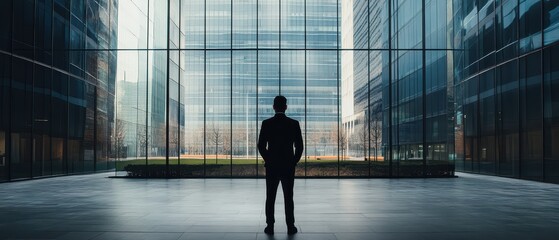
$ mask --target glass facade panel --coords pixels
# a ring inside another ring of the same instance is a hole
[[[147,133],[147,148],[148,164],[160,165],[166,163],[167,145],[167,99],[167,63],[168,65],[167,51],[151,50],[147,52],[148,57],[147,72],[148,77],[147,80]]]
[[[521,161],[520,170],[520,177],[528,179],[543,180],[543,151],[542,112],[542,72],[541,53],[537,52],[519,60],[519,80],[520,102],[520,126],[521,130],[520,135],[520,157]]]
[[[316,49],[321,48],[334,49],[338,48],[339,44],[338,40],[339,36],[339,10],[340,0],[306,0],[306,17],[305,21],[306,27],[306,45],[307,49]]]
[[[369,163],[367,162],[370,155],[369,150],[371,134],[369,123],[369,102],[370,88],[368,69],[368,51],[343,51],[341,54],[341,84],[340,88],[341,100],[341,134],[338,139],[344,140],[340,144],[339,149],[344,152],[341,158],[343,160],[340,171],[340,175],[345,176],[369,176]],[[365,36],[365,43],[367,38]]]
[[[11,56],[0,52],[0,110],[2,114],[0,116],[0,181],[5,181],[9,180],[10,173],[9,168],[10,161],[9,160],[9,136],[10,116],[11,118],[10,109],[11,93],[10,89],[11,83]]]
[[[559,2],[550,0],[546,0],[548,1],[544,1],[544,8],[542,24],[543,24],[542,28],[544,33],[544,44],[549,45],[559,41]]]
[[[519,93],[518,70],[517,61],[512,61],[498,68],[496,77],[497,87],[497,134],[497,148],[498,162],[499,169],[498,174],[506,176],[519,176],[519,164],[520,158],[519,153]]]
[[[216,0],[212,1],[206,1],[206,28],[205,32],[206,36],[206,44],[205,48],[212,49],[212,48],[221,49],[226,49],[231,48],[231,4],[232,0]]]
[[[279,48],[280,39],[280,1],[274,0],[258,0],[257,7],[258,26],[257,35],[257,48],[272,48],[276,49]]]
[[[232,85],[231,70],[231,51],[208,51],[206,62],[206,90],[205,101],[206,105],[205,110],[205,151],[208,162],[206,163],[207,167],[206,176],[231,176],[232,159],[231,156],[231,94]]]
[[[555,46],[544,51],[543,61],[544,67],[544,119],[544,163],[544,171],[545,180],[550,182],[559,183],[559,149],[555,146],[559,146],[559,61],[553,57],[559,54],[559,47]]]
[[[243,48],[256,48],[257,44],[257,4],[256,4],[258,0],[240,0],[238,1],[233,1],[232,12],[232,32],[233,38],[232,47],[236,49]]]
[[[205,29],[206,25],[205,20],[206,13],[205,8],[205,0],[181,0],[181,32],[184,33],[184,38],[181,39],[181,48],[188,49],[201,49],[205,48],[206,40]]]
[[[519,0],[518,6],[519,16],[519,45],[520,53],[525,53],[536,49],[542,47],[542,14],[541,16],[542,0]]]
[[[268,50],[264,51],[257,51],[257,91],[258,95],[257,112],[257,124],[260,128],[262,121],[274,115],[274,111],[272,107],[274,97],[280,94],[280,72],[279,51],[273,50]],[[265,174],[264,162],[262,156],[258,154],[258,176],[264,176]]]
[[[301,49],[305,49],[305,31],[306,33],[305,18],[306,14],[305,1],[295,0],[282,0],[281,3],[281,48],[294,49],[292,48]]]
[[[257,60],[256,51],[250,50],[245,51],[233,51],[232,62],[232,95],[231,99],[232,109],[232,142],[231,140],[232,148],[231,154],[232,160],[232,176],[239,177],[253,177],[257,176],[258,158],[257,160],[258,151],[254,144],[257,142],[259,124],[257,121],[257,102],[258,98],[257,85],[256,64]]]
[[[454,93],[447,88],[448,85],[453,85],[453,77],[447,75],[451,68],[453,53],[450,51],[429,51],[425,53],[425,97],[425,138],[426,148],[425,156],[426,166],[429,170],[428,173],[434,174],[439,171],[444,171],[441,166],[454,165],[454,141],[453,137],[454,127],[454,111],[453,109],[454,103],[448,100],[454,98]]]
[[[463,61],[468,67],[463,68],[460,64],[455,64],[454,73],[464,72],[456,85],[457,119],[456,123],[457,131],[455,143],[457,153],[462,151],[462,140],[464,156],[457,154],[457,163],[465,160],[465,164],[457,164],[458,168],[471,172],[551,182],[556,182],[552,151],[553,137],[552,73],[556,63],[549,57],[555,47],[554,31],[557,21],[555,17],[556,1],[537,0],[463,1],[461,9],[455,10],[457,14],[461,14],[466,23],[463,27],[463,32],[454,32],[456,39],[464,39],[465,56],[461,58],[454,58],[454,62]],[[488,25],[492,20],[491,15],[495,11],[494,37],[492,28]],[[472,29],[477,25],[479,38],[472,38]],[[472,113],[476,114],[474,120],[470,119]],[[477,11],[479,17],[473,17]],[[473,50],[474,45],[479,51]],[[464,136],[458,136],[461,131]]]
[[[206,118],[205,112],[206,106],[206,83],[205,66],[206,56],[204,51],[186,51],[183,58],[181,58],[181,64],[185,70],[181,74],[181,84],[189,87],[180,93],[181,97],[184,101],[185,106],[184,111],[185,129],[184,134],[181,134],[181,144],[184,148],[184,153],[181,157],[181,175],[196,177],[201,177],[205,176],[206,168],[205,141],[205,131],[206,127],[204,123]]]
[[[281,51],[280,76],[280,94],[287,98],[288,109],[286,110],[286,114],[299,122],[303,136],[303,141],[308,138],[306,115],[309,107],[305,101],[308,97],[306,95],[305,70],[307,66],[305,62],[305,51],[298,51],[287,50]],[[305,176],[305,168],[307,161],[305,161],[305,156],[307,156],[308,149],[304,149],[303,156],[300,162],[297,166],[296,173],[297,176]],[[273,106],[271,105],[264,105],[264,107],[270,108]],[[273,117],[273,113],[266,117]],[[274,96],[270,96],[273,102]]]

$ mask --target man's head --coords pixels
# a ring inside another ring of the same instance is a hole
[[[279,95],[275,97],[274,100],[273,109],[274,107],[275,112],[285,112],[285,111],[287,108],[287,99],[283,96]]]

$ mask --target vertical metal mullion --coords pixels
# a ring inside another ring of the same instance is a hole
[[[166,53],[167,51],[166,64],[166,115],[166,134],[165,139],[166,143],[165,156],[165,162],[166,168],[165,175],[168,179],[170,175],[169,172],[169,143],[170,125],[169,127],[170,121],[169,117],[170,103],[170,47],[170,8],[171,0],[167,0],[167,42],[167,46]]]
[[[518,162],[516,163],[517,171],[517,176],[514,171],[512,176],[516,175],[516,177],[520,178],[522,174],[521,173],[521,165],[522,149],[521,145],[522,141],[522,118],[520,110],[521,103],[520,88],[520,58],[517,54],[516,59],[516,66],[517,86],[516,93],[518,97],[518,109],[519,109],[517,118],[518,120]],[[516,23],[516,30],[517,28],[516,36],[519,41],[520,38],[520,0],[516,0],[516,19],[519,19]],[[517,46],[518,55],[520,51]]]
[[[6,144],[7,166],[7,181],[12,181],[12,166],[11,149],[12,121],[12,117],[11,112],[12,108],[11,103],[8,108],[8,113],[10,117],[8,119],[8,130],[6,133]],[[9,72],[8,77],[9,75],[9,86],[8,91],[9,97],[9,101],[13,100],[13,57],[13,41],[10,41],[10,54],[9,59],[10,63]],[[14,17],[14,5],[12,0],[11,2],[11,20],[10,24],[11,28],[10,35],[10,39],[13,39]],[[50,15],[53,16],[53,14]],[[52,27],[51,30],[52,32]],[[52,45],[51,48],[52,50]],[[52,92],[52,87],[51,90]]]
[[[282,47],[281,40],[282,42],[281,36],[282,32],[281,27],[282,29],[281,21],[282,17],[281,13],[282,7],[282,2],[281,0],[277,0],[279,1],[278,12],[279,10],[278,21],[278,27],[279,25],[278,34],[278,74],[279,94],[277,95],[281,95],[282,84],[281,83],[282,78],[281,74],[282,60],[281,55],[282,57]]]
[[[541,138],[542,142],[541,157],[542,162],[541,166],[542,170],[542,174],[541,181],[545,181],[546,179],[545,168],[546,164],[545,157],[545,108],[544,83],[545,85],[544,78],[544,50],[543,52],[545,42],[544,39],[544,32],[543,28],[544,24],[544,18],[543,20],[545,4],[542,0],[540,8],[541,12],[540,17],[540,22],[542,34],[541,40],[540,59],[540,91],[541,95],[540,99],[541,103],[541,129],[542,133]]]
[[[10,181],[12,180],[12,165],[11,152],[12,152],[11,148],[12,142],[11,143],[12,127],[12,105],[10,104],[8,108],[8,113],[10,117],[8,119],[8,129],[6,139],[7,144],[6,145],[6,154],[8,158],[7,165],[8,170],[7,173],[7,180]],[[13,55],[10,55],[10,60],[9,75],[10,76],[8,94],[9,92],[9,101],[13,101],[13,69],[14,65],[13,60]],[[13,40],[11,44],[12,46],[13,44]]]
[[[112,28],[111,19],[111,15],[112,1],[114,0],[109,0],[108,3],[109,26],[109,30],[108,51],[107,49],[108,58],[107,62],[111,65],[111,54],[114,50],[111,45],[111,26]],[[119,140],[117,141],[116,142],[116,155],[113,159],[115,168],[115,177],[116,175],[116,160],[119,158],[120,154]],[[115,110],[114,111],[114,126],[112,130],[115,131],[118,121],[118,108],[113,106]],[[117,85],[117,81],[115,76],[114,90],[115,88],[114,101],[114,102],[118,104],[116,93]],[[114,147],[113,146],[109,145],[109,152],[113,153],[111,152],[114,150],[110,150]],[[107,170],[108,172],[109,168],[110,161],[107,161]],[[108,71],[110,76],[111,72],[110,68],[109,67]],[[70,11],[70,19],[72,14]],[[87,85],[85,91],[87,92]],[[110,136],[113,134],[111,133],[108,134],[112,134],[108,136]],[[110,159],[110,155],[109,153],[109,157]],[[106,77],[109,78],[111,77]],[[85,162],[84,165],[85,167]]]
[[[66,172],[67,176],[69,173],[69,149],[69,129],[68,131],[69,125],[69,106],[69,89],[70,75],[65,75],[67,81],[66,84],[66,104],[65,102],[66,108],[66,122],[67,120],[66,132],[65,147],[64,145],[65,150]],[[95,100],[94,124],[95,128],[94,135],[95,142],[96,144],[97,137],[97,119],[97,110],[96,112],[97,106],[97,101],[96,102]],[[97,156],[96,151],[94,151],[94,172],[96,169],[96,160]],[[75,172],[73,165],[73,160],[72,163],[72,168],[74,174]],[[96,93],[96,100],[97,100],[97,91]],[[95,147],[97,145],[95,144],[94,144]]]
[[[181,113],[180,109],[181,101],[181,70],[182,72],[181,65],[181,56],[182,54],[181,47],[182,23],[182,1],[178,0],[179,16],[178,22],[179,26],[178,29],[179,34],[178,45],[179,43],[178,50],[178,77],[178,101],[177,108],[178,116],[177,123],[178,121],[177,128],[178,126],[177,143],[177,171],[178,177],[181,177],[181,166],[180,162],[181,158],[181,130],[180,123]]]
[[[337,64],[336,68],[337,76],[337,114],[338,112],[337,121],[338,143],[339,145],[340,133],[340,128],[341,120],[340,107],[341,103],[340,84],[341,80],[340,79],[340,49],[339,51],[340,46],[340,34],[339,36],[340,28],[340,23],[339,14],[340,0],[337,0],[336,12],[337,27],[336,25],[337,29],[336,47],[338,51],[336,51],[337,55]],[[338,179],[340,176],[340,167],[339,146],[338,149],[338,156],[337,173]],[[345,136],[345,141],[343,142],[347,141],[347,136]],[[344,157],[343,154],[343,150],[342,153],[342,158]],[[342,142],[342,144],[346,144],[344,143]],[[348,150],[347,148],[346,151]]]
[[[388,21],[388,76],[388,118],[389,123],[388,124],[389,131],[388,138],[389,152],[388,156],[389,164],[389,177],[393,177],[393,136],[393,132],[392,99],[392,67],[393,69],[392,62],[392,20],[393,16],[391,12],[392,10],[392,0],[388,0],[388,11],[387,15]]]
[[[145,115],[145,173],[144,178],[148,177],[148,161],[149,151],[148,153],[149,147],[149,128],[148,123],[149,119],[148,115],[149,111],[148,107],[149,103],[148,99],[149,97],[149,66],[147,66],[146,71],[146,93],[145,108],[146,106]],[[149,48],[149,35],[150,27],[149,23],[150,15],[150,0],[147,0],[147,16],[146,20],[147,30],[146,35],[147,33],[146,50],[146,64],[150,63],[149,62],[150,51]]]
[[[206,94],[207,82],[206,84],[207,76],[207,68],[206,64],[207,60],[207,13],[206,9],[207,7],[207,0],[204,0],[204,99],[203,103],[204,107],[203,121],[204,119],[203,136],[203,158],[204,162],[203,167],[203,173],[204,179],[206,176],[206,116],[207,112],[206,111]]]
[[[67,115],[66,138],[66,161],[68,167],[70,161],[69,156],[69,131],[70,111],[69,94],[70,92],[69,87],[71,79],[69,72],[66,76],[67,81],[66,88],[66,100],[67,112],[66,110]],[[98,136],[97,131],[97,94],[96,92],[95,102],[95,106],[94,135],[95,142],[94,146],[96,147],[96,141]],[[68,23],[69,23],[67,28],[68,32],[68,36],[70,34],[71,24],[71,14],[69,9],[68,11],[68,17],[69,15]],[[97,159],[97,155],[95,150],[94,153],[94,164],[93,171],[96,172]],[[74,165],[74,161],[72,161],[72,167],[74,174],[75,172]],[[67,68],[69,70],[70,62],[69,60],[67,64]],[[65,54],[68,60],[69,58],[69,51],[67,55]],[[65,47],[69,48],[69,41]],[[55,4],[53,0],[53,10]],[[66,174],[68,174],[68,170],[67,172]]]
[[[305,57],[304,64],[304,97],[304,121],[305,145],[307,142],[307,131],[308,127],[307,122],[307,110],[308,112],[307,105],[307,80],[308,82],[307,75],[307,61],[308,63],[307,54],[307,0],[304,0],[304,59]],[[307,174],[307,167],[308,151],[305,151],[304,168],[304,175],[306,178]]]
[[[34,147],[35,149],[34,140],[34,130],[35,126],[34,121],[35,123],[34,116],[34,110],[35,105],[34,100],[34,92],[35,76],[36,64],[32,61],[33,67],[32,65],[31,80],[31,90],[30,88],[31,96],[31,113],[30,118],[31,116],[30,142],[31,146],[30,147],[30,157],[31,157],[29,166],[29,170],[30,178],[33,179],[33,174],[34,152]],[[37,13],[37,1],[35,0],[33,6],[33,29],[36,29]],[[33,58],[35,61],[36,57],[35,45],[36,37],[36,31],[33,31]],[[27,90],[26,93],[27,96]]]
[[[256,77],[256,130],[257,137],[258,139],[259,127],[259,92],[258,87],[259,89],[259,35],[259,28],[258,24],[259,18],[259,7],[258,0],[255,0],[256,4]],[[256,153],[256,178],[258,178],[258,173],[259,167],[258,169],[259,152],[257,148]]]
[[[524,66],[520,66],[520,58],[516,58],[516,73],[518,77],[517,87],[516,92],[518,96],[518,110],[519,108],[517,119],[518,117],[518,154],[517,171],[518,174],[517,177],[520,178],[522,177],[522,172],[520,168],[522,167],[521,161],[522,161],[522,129],[522,110],[521,112],[522,103],[521,88],[520,90],[521,84],[520,67],[525,67]]]
[[[500,108],[497,106],[499,101],[497,94],[497,73],[501,67],[495,67],[493,71],[493,93],[494,99],[493,103],[494,113],[494,117],[493,121],[494,127],[493,133],[494,137],[493,141],[494,155],[494,174],[499,175],[500,164],[499,160],[501,156],[498,148],[499,144],[498,137],[499,139],[499,130],[498,132],[499,125],[498,121],[500,114]],[[494,1],[493,6],[495,10],[493,20],[496,24],[498,21],[497,17],[502,15],[502,9],[501,5],[497,6],[497,5]],[[497,50],[500,46],[497,45],[497,32],[493,36],[493,40],[495,44],[494,57],[496,64],[497,62]]]
[[[111,25],[112,2],[113,0],[109,0],[108,15],[109,13],[109,49],[111,50],[107,50],[108,56],[108,61],[110,66],[110,59],[111,61],[110,55],[113,50],[111,44],[111,31],[112,23]],[[117,175],[116,172],[116,163],[120,156],[120,140],[116,141],[116,155],[114,159],[113,158],[115,169],[115,176]],[[113,130],[114,131],[115,130],[118,123],[118,108],[114,107],[115,111],[114,116],[115,124]],[[116,91],[118,82],[115,76],[115,92],[114,96],[115,102],[116,103],[118,104]],[[110,162],[108,160],[107,162],[107,169],[108,171],[109,167]],[[72,14],[70,11],[70,19]],[[109,145],[109,149],[113,148]],[[108,71],[111,71],[109,67]]]
[[[368,177],[371,178],[371,159],[370,155],[371,149],[371,113],[370,90],[371,92],[370,86],[371,82],[370,71],[370,47],[371,49],[370,40],[371,36],[370,35],[370,1],[368,0],[367,3],[367,109],[365,118],[367,121],[367,130],[365,130],[367,135],[366,139],[367,143],[365,151],[365,157],[368,162]]]
[[[52,107],[53,103],[52,98],[53,92],[52,87],[53,89],[54,75],[54,71],[51,66],[51,68],[49,68],[51,77],[50,86],[49,91],[50,89],[49,100],[49,109],[50,107],[49,116],[49,132],[51,135],[49,139],[49,157],[51,161],[50,167],[50,171],[51,175],[54,175],[53,167],[53,163],[52,158],[53,160],[52,141],[52,121]],[[51,20],[51,26],[50,30],[51,34],[51,42],[50,47],[51,51],[50,62],[53,63],[54,57],[54,45],[54,41],[52,41],[54,34],[54,28],[52,25],[54,18],[54,1],[51,5],[51,17],[50,22]],[[8,153],[11,151],[5,151]]]
[[[429,153],[427,143],[427,133],[426,129],[427,125],[426,123],[427,119],[426,115],[427,113],[427,107],[426,100],[427,102],[426,83],[426,41],[426,29],[425,31],[426,25],[425,17],[426,11],[426,4],[425,0],[422,0],[422,59],[422,108],[423,114],[422,121],[423,119],[422,126],[423,155],[422,158],[423,164],[422,169],[423,169],[422,173],[424,178],[426,176],[427,164],[427,154]]]
[[[230,151],[229,155],[230,159],[230,175],[232,178],[233,174],[233,161],[232,157],[233,143],[233,132],[232,134],[233,128],[233,116],[232,118],[233,112],[233,0],[230,0],[230,117],[230,127],[229,131],[230,135],[229,147]]]

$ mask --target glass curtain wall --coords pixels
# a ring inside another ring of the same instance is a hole
[[[119,36],[124,36],[118,46],[117,84],[116,129],[123,125],[118,148],[117,175],[188,177],[252,177],[264,175],[263,161],[255,146],[261,121],[273,116],[272,99],[280,94],[288,98],[288,116],[300,121],[306,148],[296,172],[297,176],[318,177],[363,177],[452,175],[454,170],[453,87],[453,47],[448,37],[452,27],[453,3],[442,0],[409,1],[305,0],[239,0],[170,0],[158,5],[156,0],[142,1],[120,0]]]
[[[304,135],[305,151],[296,172],[298,177],[358,177],[453,176],[455,155],[466,153],[465,146],[455,154],[454,142],[461,133],[454,130],[454,86],[457,66],[466,65],[460,57],[456,62],[454,56],[469,56],[467,51],[453,48],[460,31],[453,20],[466,4],[443,0],[107,0],[98,1],[8,0],[1,3],[0,40],[0,105],[3,114],[0,118],[0,181],[15,179],[115,169],[116,174],[145,177],[255,177],[264,175],[263,161],[256,148],[261,121],[273,116],[272,100],[278,94],[288,97],[287,115],[299,121]],[[540,39],[543,45],[553,45],[556,25],[553,4],[546,1],[540,8],[550,10],[539,34],[520,29],[514,30],[525,35],[522,49],[531,50],[533,39]],[[546,77],[548,86],[553,86],[554,75],[527,71],[523,76],[525,89],[532,89],[533,76]],[[519,153],[537,160],[541,155],[553,162],[553,151],[539,154],[528,152]],[[540,119],[553,126],[553,107],[539,109],[550,117]],[[553,139],[553,135],[530,130],[530,136]],[[517,144],[528,144],[531,138],[516,136]],[[477,137],[501,126],[497,124],[481,132],[475,131]],[[485,76],[497,82],[498,70]],[[528,127],[538,119],[522,121]],[[525,3],[522,9],[530,9],[531,4]],[[476,49],[481,49],[477,42],[471,42]],[[475,37],[480,36],[476,22]],[[549,93],[541,98],[554,99]],[[489,45],[487,51],[497,48]]]
[[[550,0],[469,0],[467,1],[454,1],[454,10],[455,20],[464,19],[462,26],[455,24],[454,41],[463,44],[464,52],[454,58],[454,66],[456,89],[456,168],[463,171],[559,183],[557,167],[557,110],[556,84],[558,63],[551,56],[557,52],[559,37],[559,2]]]
[[[7,0],[0,3],[1,12],[0,27],[0,77],[0,181],[100,171],[114,169],[113,133],[115,129],[115,112],[117,51],[110,51],[117,48],[118,0],[93,1]]]

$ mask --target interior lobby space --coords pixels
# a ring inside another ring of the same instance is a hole
[[[559,234],[559,204],[559,186],[553,184],[497,177],[459,173],[457,178],[407,179],[296,179],[294,188],[295,218],[299,233],[288,237],[286,233],[282,193],[277,193],[275,234],[270,236],[262,232],[265,226],[264,204],[265,196],[265,179],[122,179],[108,178],[111,174],[96,174],[51,178],[2,184],[0,188],[0,239],[92,239],[97,240],[120,239],[159,239],[166,240],[213,239],[234,240],[269,239],[357,240],[364,239],[486,239],[490,240],[535,239],[556,239]]]

